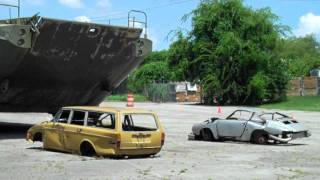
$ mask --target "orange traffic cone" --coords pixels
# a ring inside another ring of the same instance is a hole
[[[218,106],[218,111],[217,109],[218,114],[222,114],[222,110],[221,106]]]
[[[134,107],[134,97],[132,93],[128,93],[127,100],[127,107]]]

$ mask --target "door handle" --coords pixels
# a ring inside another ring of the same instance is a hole
[[[82,132],[82,129],[77,129],[78,134],[79,133]]]

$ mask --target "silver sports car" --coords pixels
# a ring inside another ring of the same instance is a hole
[[[258,112],[247,110],[236,110],[230,115],[225,119],[216,118],[212,118],[201,123],[193,125],[192,132],[188,137],[189,140],[201,139],[206,141],[221,140],[229,140],[246,141],[258,144],[265,144],[269,142],[280,143],[286,143],[297,138],[309,137],[311,134],[302,124],[287,115],[276,112],[271,112],[267,113],[263,112]]]

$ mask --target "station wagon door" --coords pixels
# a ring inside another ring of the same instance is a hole
[[[51,124],[45,129],[44,136],[44,147],[47,148],[61,150],[65,149],[64,148],[64,139],[63,134],[66,123],[67,125],[68,120],[70,117],[71,111],[69,110],[62,110],[58,112],[55,118]]]
[[[120,149],[130,149],[159,148],[161,147],[161,137],[160,126],[157,121],[153,114],[138,114],[133,113],[129,114],[125,114],[121,116],[122,120],[122,127],[121,142],[122,148]]]
[[[117,145],[118,135],[116,131],[116,117],[115,113],[111,112],[88,112],[87,125],[83,132],[84,134],[85,139],[87,139],[94,143],[95,147],[101,149],[105,152],[112,154],[116,148]]]
[[[87,118],[87,112],[83,111],[75,110],[73,110],[71,114],[71,117],[68,123],[65,127],[64,132],[64,137],[65,147],[67,150],[78,151],[80,147],[81,140],[83,139],[83,135],[82,133],[84,126],[85,119]]]

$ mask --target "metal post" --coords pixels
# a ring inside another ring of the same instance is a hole
[[[0,3],[0,6],[3,6],[11,8],[11,7],[17,8],[18,12],[18,25],[20,22],[20,0],[18,0],[18,5],[7,4],[5,3]],[[10,15],[11,13],[11,9],[10,10]]]
[[[316,82],[317,90],[317,96],[319,96],[320,94],[320,77],[318,77],[316,78],[317,84]]]
[[[130,10],[128,13],[128,27],[130,27],[131,18],[130,18],[132,13],[139,13],[144,15],[145,19],[145,21],[144,22],[138,21],[136,21],[134,17],[133,18],[133,25],[136,23],[134,22],[138,22],[145,25],[145,31],[144,38],[147,38],[147,34],[148,22],[148,18],[146,13],[142,11],[136,10]]]
[[[20,17],[20,0],[18,0],[18,20]]]
[[[10,23],[12,18],[11,13],[11,8],[9,6],[9,15]]]
[[[132,20],[133,26],[134,29],[135,27],[135,17],[133,17],[133,22]]]

